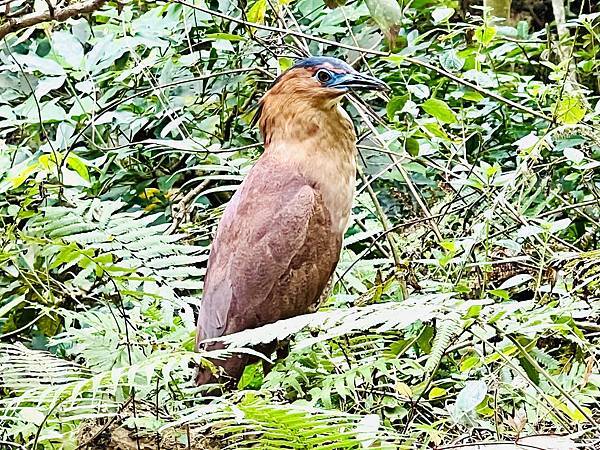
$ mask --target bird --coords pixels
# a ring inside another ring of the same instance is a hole
[[[342,241],[349,219],[355,190],[356,162],[356,136],[352,120],[339,103],[348,92],[363,90],[381,91],[389,89],[385,82],[358,71],[337,57],[313,56],[299,60],[290,68],[278,76],[261,99],[256,114],[265,149],[226,206],[211,246],[199,309],[196,334],[196,351],[224,349],[224,344],[217,338],[314,311],[324,290],[333,274],[340,256]],[[203,364],[197,369],[195,382],[198,386],[219,381],[232,386],[239,380],[245,368],[253,359],[246,354],[237,354],[222,360],[210,360],[218,374]],[[258,349],[266,355],[273,353],[276,344],[271,343]]]

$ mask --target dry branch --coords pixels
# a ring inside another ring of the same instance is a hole
[[[88,0],[53,10],[29,13],[22,16],[6,19],[6,22],[0,24],[0,40],[10,33],[14,32],[42,23],[52,21],[57,21],[61,22],[73,17],[83,14],[90,13],[97,10],[102,7],[106,0]]]

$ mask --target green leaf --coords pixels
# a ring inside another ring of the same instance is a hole
[[[448,392],[444,389],[439,387],[433,387],[430,391],[428,395],[428,399],[431,400],[441,397],[445,396]]]
[[[293,66],[294,62],[291,58],[283,57],[282,57],[278,59],[279,66],[281,71],[285,71]]]
[[[389,38],[396,34],[402,20],[403,15],[400,6],[396,0],[364,0],[367,6],[371,16],[378,25],[383,33]]]
[[[451,49],[442,53],[439,58],[441,64],[444,69],[450,72],[455,72],[460,70],[464,67],[465,63],[465,59],[459,56],[455,49]]]
[[[474,38],[475,42],[480,42],[484,46],[489,45],[492,41],[496,34],[496,27],[482,26],[475,31]]]
[[[468,358],[461,362],[460,367],[460,371],[462,372],[466,372],[477,365],[480,365],[480,360],[479,356],[472,356]]]
[[[257,0],[248,11],[247,14],[248,21],[255,23],[263,23],[266,14],[266,10],[267,4],[266,0]]]
[[[418,345],[423,352],[428,353],[431,351],[431,344],[433,340],[434,336],[434,329],[430,326],[426,326],[422,332],[417,340]]]
[[[569,174],[563,179],[566,181],[576,181],[580,176],[580,174],[576,172],[574,172]]]
[[[43,74],[61,76],[66,74],[65,70],[54,60],[47,58],[42,58],[34,54],[20,55],[15,53],[14,59],[31,71],[38,71]]]
[[[424,175],[426,175],[428,169],[424,166],[415,161],[412,161],[407,163],[403,164],[403,166],[407,171],[417,173]]]
[[[474,318],[479,317],[480,313],[481,313],[482,307],[481,305],[472,305],[474,306],[470,306],[466,313],[465,318]]]
[[[255,363],[246,367],[238,384],[238,389],[255,388],[259,388],[262,383],[263,377],[262,370],[260,370],[261,366],[259,363]]]
[[[446,250],[450,252],[455,252],[457,249],[456,243],[454,241],[450,240],[444,240],[440,242],[440,246]]]
[[[387,116],[389,120],[393,120],[394,116],[395,116],[396,112],[402,110],[408,98],[408,95],[404,95],[402,96],[396,96],[390,99],[386,107]]]
[[[464,388],[458,394],[455,406],[456,410],[463,412],[468,412],[472,411],[484,400],[487,393],[487,384],[482,380],[477,380],[475,381],[467,381]]]
[[[9,302],[0,307],[0,318],[6,316],[12,310],[25,301],[25,295],[21,295],[21,296],[15,298]]]
[[[228,33],[209,33],[205,35],[207,38],[224,40],[231,41],[243,41],[245,37]]]
[[[524,358],[519,358],[520,363],[529,378],[534,384],[539,385],[540,381],[540,376],[537,370],[529,361],[529,360],[523,357]]]
[[[449,106],[443,101],[438,99],[433,98],[429,99],[422,104],[422,109],[426,112],[440,121],[440,122],[449,124],[456,123],[457,119],[455,114]]]
[[[12,187],[15,188],[19,187],[22,184],[28,179],[30,175],[37,171],[39,168],[39,164],[34,164],[26,167],[22,170],[15,176],[9,178],[9,180],[12,184]]]
[[[71,152],[67,158],[67,165],[77,172],[83,179],[89,182],[90,180],[88,170],[85,161],[76,155]]]
[[[494,295],[502,299],[507,300],[510,298],[509,294],[506,290],[500,289],[496,289],[488,291],[489,294]]]
[[[419,152],[419,143],[416,139],[412,138],[407,138],[404,143],[405,147],[405,150],[412,156],[418,156]]]
[[[58,77],[47,77],[40,80],[35,90],[35,95],[38,100],[42,98],[43,96],[56,89],[59,89],[64,83],[67,77],[62,76]]]
[[[468,90],[463,93],[462,98],[469,101],[478,102],[484,99],[483,95],[476,91]]]
[[[407,90],[414,95],[419,99],[424,99],[430,96],[430,90],[428,86],[423,84],[417,84],[415,85],[409,85],[407,86]]]
[[[449,137],[440,125],[436,122],[430,122],[432,123],[427,123],[422,126],[430,133],[434,136],[445,140],[449,140]]]
[[[565,96],[558,104],[556,108],[556,118],[558,122],[565,124],[577,124],[582,120],[586,113],[586,108],[578,97],[572,96]]]
[[[577,423],[582,423],[587,421],[587,420],[581,411],[570,404],[568,405],[563,402],[555,397],[549,396],[550,403],[552,403],[555,408],[563,412],[568,415],[570,419]],[[591,416],[593,414],[589,408],[585,407],[580,407]]]

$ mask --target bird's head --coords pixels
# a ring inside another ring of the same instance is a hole
[[[292,67],[277,78],[270,89],[269,94],[292,95],[301,99],[311,99],[318,102],[330,103],[332,99],[338,99],[350,91],[367,90],[383,91],[389,87],[382,81],[374,77],[358,72],[342,60],[331,57],[311,57],[297,61]]]
[[[255,117],[259,120],[260,129],[265,141],[265,145],[269,144],[275,136],[287,139],[302,139],[313,134],[316,130],[324,128],[328,123],[333,127],[341,116],[336,106],[344,95],[352,91],[365,90],[379,91],[389,89],[384,82],[374,77],[359,72],[340,59],[329,57],[310,57],[299,61],[278,77],[259,103],[259,109]]]

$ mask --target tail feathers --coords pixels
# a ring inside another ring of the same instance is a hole
[[[205,358],[217,369],[215,374],[209,366],[202,366],[198,367],[195,378],[196,385],[199,386],[211,383],[222,383],[231,389],[235,388],[243,373],[246,366],[260,360],[258,357],[249,355],[244,353],[236,353],[225,359],[221,360],[210,358]],[[197,342],[197,352],[225,349],[225,345],[221,342],[201,343],[200,338]],[[253,349],[266,356],[270,357],[277,347],[277,342],[258,345]],[[278,358],[284,357],[289,345],[286,340],[280,344],[278,351]],[[285,350],[284,352],[280,354],[281,350]]]
[[[235,387],[242,375],[245,367],[249,362],[249,356],[245,354],[235,354],[228,358],[221,360],[210,358],[206,358],[210,363],[216,367],[218,373],[213,373],[212,367],[204,366],[198,367],[196,372],[195,381],[197,386],[212,383],[223,383],[230,387]],[[226,347],[219,342],[197,346],[199,351],[209,351],[222,349]]]
[[[216,383],[218,380],[216,376],[212,372],[209,368],[203,367],[198,367],[195,376],[195,384],[198,386],[203,386],[201,385]]]

